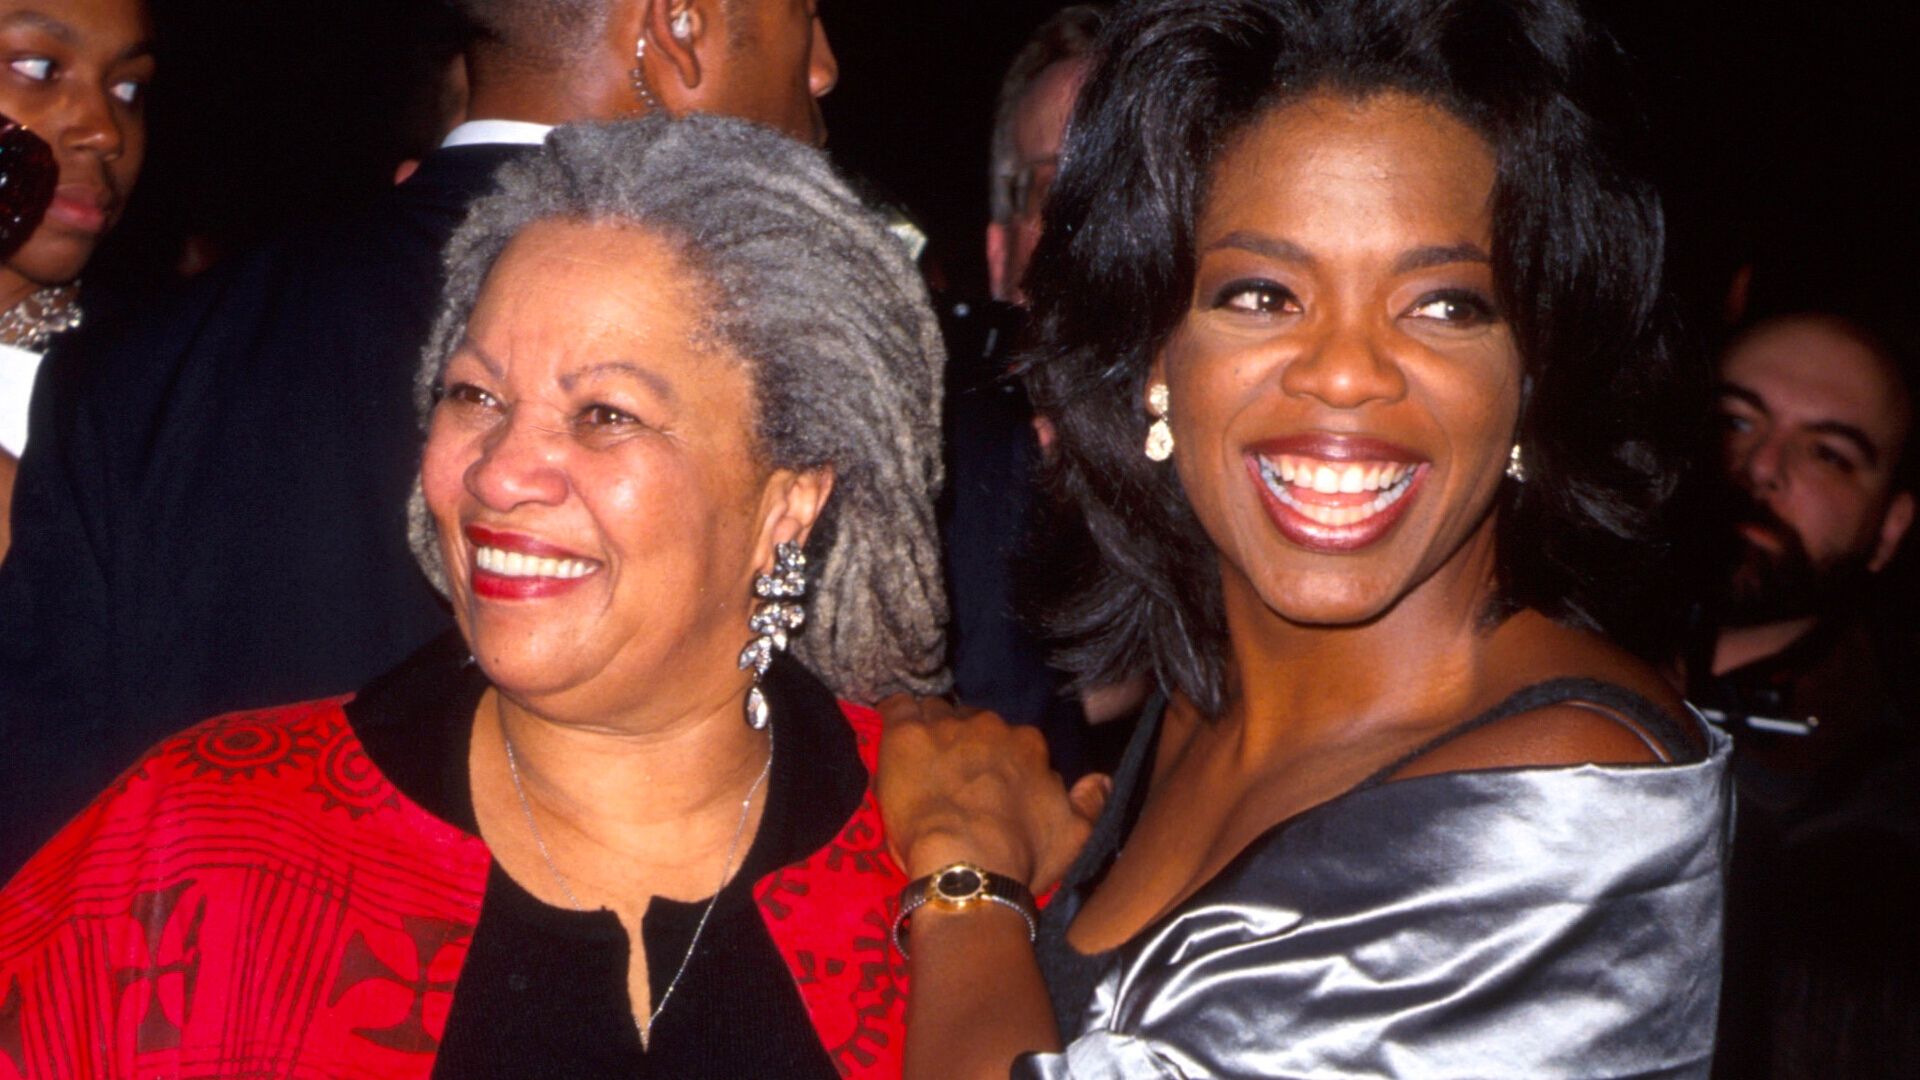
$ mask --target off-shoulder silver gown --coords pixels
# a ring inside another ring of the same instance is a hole
[[[1064,945],[1064,928],[1085,894],[1071,876],[1043,935],[1042,959],[1049,972],[1101,962],[1089,1001],[1062,1025],[1070,1041],[1063,1053],[1024,1056],[1013,1071],[1018,1080],[1237,1077],[1584,1078],[1708,1076],[1719,986],[1722,879],[1730,826],[1727,736],[1707,728],[1705,756],[1665,766],[1526,768],[1447,774],[1363,786],[1271,829],[1178,910],[1105,958],[1080,957]],[[1655,708],[1617,688],[1582,682],[1579,698],[1593,698],[1595,688]],[[1137,742],[1129,756],[1136,780],[1143,757]]]

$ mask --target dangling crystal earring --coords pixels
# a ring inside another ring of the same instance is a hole
[[[636,40],[634,55],[635,63],[630,73],[630,79],[632,90],[640,102],[650,112],[660,112],[664,111],[647,82],[644,67],[644,59],[646,48],[646,39],[644,34]]]
[[[758,575],[754,584],[754,594],[765,602],[750,616],[749,627],[757,636],[740,654],[738,665],[741,670],[753,669],[754,680],[746,698],[745,721],[756,731],[766,729],[770,719],[770,710],[760,685],[777,652],[787,649],[790,634],[802,625],[806,614],[799,598],[807,591],[806,558],[798,542],[787,541],[776,545],[776,564],[771,573]]]
[[[1505,475],[1516,482],[1525,483],[1527,479],[1527,473],[1520,444],[1516,443],[1511,446],[1508,463],[1505,470]]]
[[[1165,383],[1156,383],[1149,387],[1147,396],[1149,410],[1156,418],[1148,432],[1144,449],[1145,454],[1151,461],[1164,462],[1171,457],[1174,447],[1174,439],[1167,417],[1169,406],[1169,390]]]

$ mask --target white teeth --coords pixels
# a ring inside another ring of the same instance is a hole
[[[477,568],[487,572],[510,577],[542,577],[564,579],[580,578],[594,571],[595,564],[587,560],[537,557],[486,546],[476,546],[474,562]]]
[[[1259,458],[1261,476],[1276,499],[1318,524],[1336,528],[1351,526],[1378,514],[1399,500],[1411,486],[1416,467],[1397,463],[1382,463],[1369,466],[1349,465],[1337,472],[1329,466],[1283,456],[1273,460]],[[1294,493],[1297,488],[1328,494],[1339,492],[1352,494],[1372,490],[1380,491],[1375,498],[1356,505],[1328,506],[1301,499]]]
[[[1262,467],[1276,476],[1279,482],[1326,494],[1343,493],[1350,494],[1388,489],[1398,483],[1414,468],[1409,464],[1387,462],[1357,463],[1341,465],[1318,462],[1313,459],[1282,455],[1271,459],[1262,458]]]

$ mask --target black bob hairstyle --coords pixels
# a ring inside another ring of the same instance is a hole
[[[1526,367],[1520,438],[1529,479],[1503,483],[1498,498],[1499,591],[1493,621],[1522,608],[1630,640],[1666,558],[1659,536],[1679,469],[1673,436],[1686,395],[1676,393],[1671,328],[1661,290],[1664,228],[1658,196],[1628,160],[1639,130],[1611,119],[1632,116],[1620,52],[1565,0],[1139,0],[1115,15],[1078,104],[1027,285],[1035,321],[1024,370],[1036,404],[1060,432],[1049,482],[1091,535],[1097,558],[1056,580],[1063,594],[1043,602],[1046,623],[1063,645],[1058,661],[1086,687],[1145,671],[1213,716],[1224,708],[1226,633],[1216,551],[1186,503],[1173,469],[1144,458],[1144,383],[1153,360],[1188,308],[1195,272],[1194,231],[1216,155],[1268,111],[1319,90],[1360,98],[1383,90],[1409,93],[1442,106],[1482,135],[1496,157],[1493,264],[1498,293]]]

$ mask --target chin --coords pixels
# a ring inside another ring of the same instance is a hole
[[[469,636],[469,643],[476,661],[493,685],[516,698],[531,699],[563,691],[580,682],[576,670],[582,659],[581,648],[569,642],[534,641],[508,635],[506,640],[489,647],[487,635]]]
[[[1394,594],[1387,589],[1370,587],[1370,581],[1349,574],[1313,573],[1264,582],[1257,587],[1261,599],[1268,609],[1287,622],[1304,626],[1333,627],[1362,625],[1379,617],[1393,606]]]
[[[94,251],[95,244],[82,243],[63,237],[49,237],[37,232],[6,264],[9,268],[39,288],[67,285],[78,279]]]

